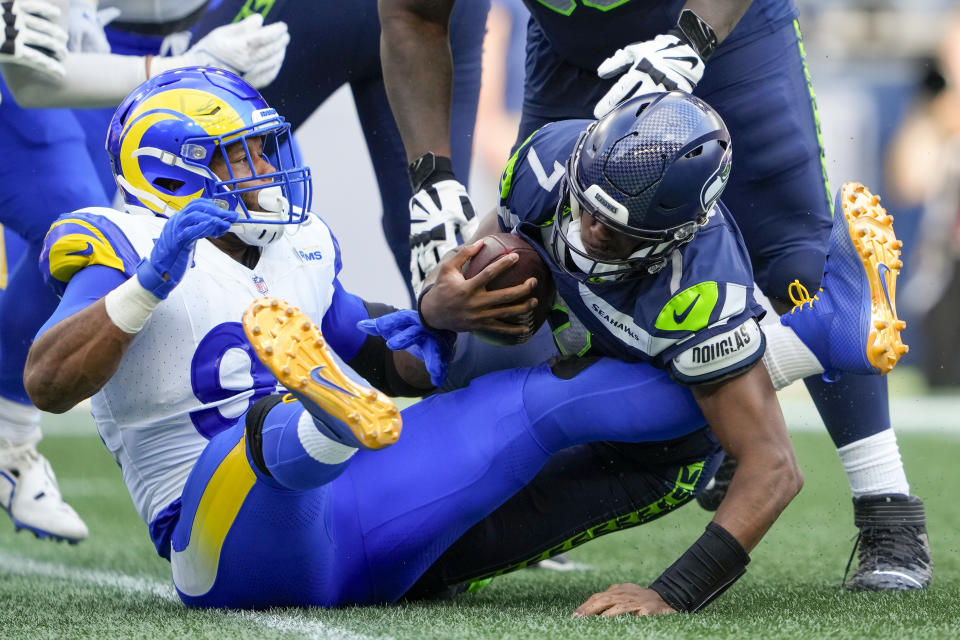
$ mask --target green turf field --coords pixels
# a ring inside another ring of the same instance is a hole
[[[15,535],[8,520],[0,515],[0,631],[4,638],[280,637],[383,638],[741,638],[960,638],[960,502],[954,497],[960,474],[957,466],[960,432],[901,433],[901,446],[914,492],[926,500],[936,571],[930,592],[887,595],[844,593],[839,586],[855,532],[845,479],[827,434],[815,431],[794,432],[794,440],[807,486],[755,552],[746,576],[707,610],[699,614],[642,619],[572,619],[569,614],[584,598],[614,582],[650,582],[699,535],[709,516],[693,504],[651,525],[605,537],[573,552],[573,560],[590,565],[588,570],[561,574],[532,569],[496,579],[485,590],[446,602],[393,607],[335,610],[283,610],[253,613],[188,611],[179,603],[170,584],[168,564],[157,556],[121,482],[119,472],[81,412],[48,421],[50,431],[40,447],[54,465],[65,495],[90,525],[91,539],[75,547],[37,540],[25,531]]]

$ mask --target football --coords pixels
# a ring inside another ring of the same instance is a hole
[[[487,290],[491,291],[518,285],[533,277],[538,280],[533,296],[538,299],[538,305],[525,316],[524,321],[529,330],[523,334],[516,336],[487,331],[474,331],[474,335],[487,342],[498,345],[508,345],[521,344],[530,338],[540,327],[546,319],[552,305],[554,292],[553,280],[548,267],[535,249],[521,237],[508,233],[494,233],[483,238],[484,245],[477,254],[466,263],[463,270],[464,277],[468,279],[475,276],[487,266],[502,256],[512,252],[518,254],[519,258],[515,264],[488,283]]]

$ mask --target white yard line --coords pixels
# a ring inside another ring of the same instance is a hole
[[[23,576],[36,576],[95,586],[112,588],[132,594],[149,595],[168,601],[181,602],[172,585],[149,578],[140,578],[115,572],[78,568],[63,564],[37,561],[16,556],[8,553],[0,552],[0,572]],[[310,638],[328,638],[340,640],[374,640],[374,637],[363,635],[309,618],[294,610],[281,613],[267,613],[251,611],[223,611],[227,618],[241,621],[259,629],[267,628],[283,633],[295,633]],[[384,636],[378,636],[375,640],[390,640]]]

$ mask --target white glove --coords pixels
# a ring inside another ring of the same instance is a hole
[[[65,70],[61,62],[67,56],[68,33],[57,25],[56,21],[60,14],[59,8],[43,0],[16,0],[2,3],[2,15],[6,28],[0,31],[0,63],[16,63],[47,74],[58,79],[65,75]]]
[[[102,53],[110,53],[110,46],[103,29],[106,25],[120,15],[120,10],[114,7],[97,10],[97,0],[69,0],[67,27],[69,37],[68,44],[70,51],[77,52]]]
[[[277,22],[264,27],[262,14],[254,13],[238,23],[225,25],[213,30],[182,55],[173,57],[157,57],[153,59],[151,75],[167,70],[187,66],[214,66],[228,70],[240,76],[255,88],[263,88],[275,79],[283,63],[287,46],[290,40],[286,23]]]
[[[651,40],[632,44],[618,50],[598,66],[597,73],[601,78],[607,79],[624,74],[600,100],[595,107],[594,116],[599,119],[608,113],[617,105],[630,97],[656,92],[679,90],[692,92],[704,73],[705,65],[695,48],[674,34],[662,34]]]
[[[456,180],[451,179],[437,182],[423,188],[412,196],[409,204],[411,225],[410,235],[411,257],[410,266],[412,283],[415,295],[419,297],[424,279],[446,254],[454,249],[475,233],[479,222],[465,187]]]

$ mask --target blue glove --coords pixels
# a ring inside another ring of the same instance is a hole
[[[228,231],[231,224],[237,220],[237,212],[221,209],[212,200],[201,198],[190,202],[181,210],[169,217],[156,241],[150,256],[139,263],[136,273],[139,284],[163,301],[182,279],[191,261],[196,241],[205,237],[214,237],[222,235]]]
[[[423,361],[430,376],[431,382],[437,387],[441,386],[446,378],[447,366],[453,354],[456,341],[456,333],[449,331],[434,332],[424,328],[420,322],[418,312],[411,310],[402,310],[373,319],[360,320],[356,326],[365,333],[385,338],[388,348],[394,351],[405,350]]]

